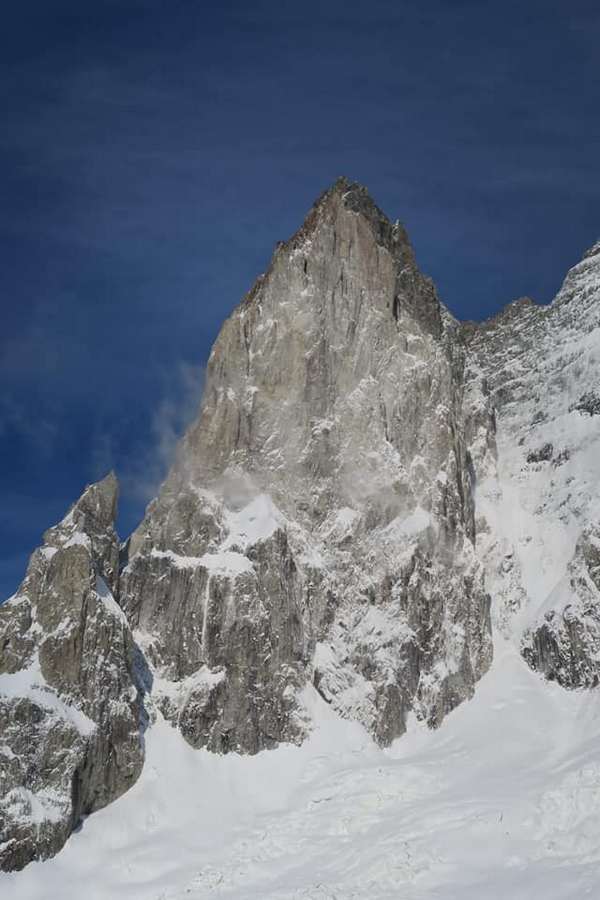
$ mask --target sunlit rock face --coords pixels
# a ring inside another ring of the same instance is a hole
[[[122,604],[156,672],[155,685],[164,710],[194,745],[253,752],[283,740],[300,741],[310,727],[303,705],[303,689],[311,683],[341,715],[359,719],[382,744],[402,734],[410,710],[433,725],[467,696],[491,661],[489,602],[475,548],[472,466],[465,445],[464,377],[465,355],[458,325],[440,304],[431,281],[420,273],[403,227],[389,223],[362,187],[341,179],[317,201],[299,232],[276,249],[271,265],[223,327],[210,356],[201,412],[182,443],[174,469],[131,540],[121,591]]]

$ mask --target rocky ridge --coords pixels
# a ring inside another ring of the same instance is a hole
[[[136,650],[129,625],[118,603],[119,545],[113,526],[117,497],[117,483],[113,474],[87,489],[63,520],[44,534],[44,544],[31,557],[26,577],[16,594],[0,607],[0,869],[20,868],[32,859],[46,857],[58,851],[81,818],[115,799],[135,781],[143,764],[143,687],[136,661]]]
[[[211,353],[200,415],[183,439],[174,466],[139,527],[121,549],[113,528],[117,488],[113,475],[91,487],[32,557],[25,582],[0,612],[0,868],[16,868],[57,851],[81,817],[115,798],[134,782],[142,766],[147,710],[162,713],[193,747],[253,753],[284,741],[300,743],[311,729],[310,693],[316,691],[342,716],[358,720],[384,746],[403,734],[410,714],[436,727],[450,710],[471,695],[492,661],[492,617],[498,632],[519,641],[527,663],[567,687],[596,685],[600,639],[597,609],[599,584],[597,384],[599,244],[571,271],[551,308],[519,300],[490,323],[460,325],[441,304],[431,281],[420,273],[403,226],[390,223],[362,187],[340,178],[316,203],[298,233],[277,247],[269,268],[224,325]]]
[[[600,395],[600,244],[596,244],[569,273],[552,304],[544,308],[525,298],[515,302],[491,322],[464,328],[469,352],[469,395],[475,424],[484,414],[493,415],[496,431],[495,447],[475,427],[469,439],[477,477],[478,553],[485,567],[497,627],[521,642],[523,654],[529,665],[568,688],[597,684],[599,672],[598,629],[600,625],[596,544],[600,517],[600,432],[597,401]]]

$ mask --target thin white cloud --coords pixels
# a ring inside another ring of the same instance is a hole
[[[156,495],[161,484],[174,460],[178,444],[186,429],[196,417],[200,404],[205,370],[203,366],[180,361],[173,369],[168,378],[163,396],[152,417],[149,444],[134,456],[122,475],[123,490],[135,501],[147,502]]]

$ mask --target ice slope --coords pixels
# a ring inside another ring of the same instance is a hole
[[[305,697],[319,723],[310,740],[301,747],[285,746],[250,757],[216,755],[191,749],[176,731],[160,719],[147,733],[147,761],[141,778],[122,800],[88,818],[57,858],[28,866],[23,872],[0,876],[0,895],[16,900],[119,900],[182,900],[186,898],[236,898],[240,900],[417,900],[435,898],[446,900],[569,900],[600,895],[600,695],[596,692],[567,692],[530,671],[509,642],[502,641],[491,671],[484,677],[474,698],[451,713],[437,732],[415,726],[387,752],[377,748],[359,725],[338,719],[318,696],[309,692]]]

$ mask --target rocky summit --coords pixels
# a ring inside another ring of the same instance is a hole
[[[210,355],[200,413],[180,444],[172,470],[134,533],[120,546],[114,528],[118,487],[113,474],[88,489],[32,556],[24,583],[0,608],[0,867],[13,870],[57,852],[83,817],[116,799],[136,781],[144,762],[144,731],[163,718],[194,748],[250,754],[284,743],[301,744],[311,732],[315,695],[342,719],[357,720],[382,747],[403,735],[411,718],[435,727],[474,692],[492,662],[494,641],[516,643],[525,664],[567,689],[596,686],[600,673],[600,243],[572,269],[554,302],[547,308],[519,299],[489,323],[459,323],[443,306],[430,279],[420,272],[405,229],[388,221],[363,187],[341,178],[317,200],[297,234],[277,246],[269,267],[224,324]]]

